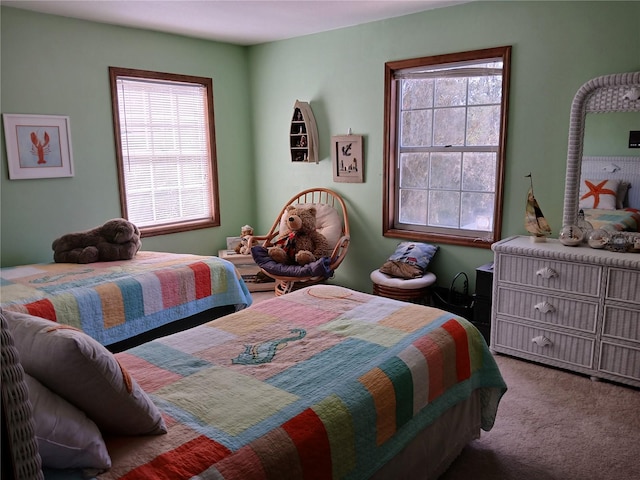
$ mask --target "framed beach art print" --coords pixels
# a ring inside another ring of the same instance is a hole
[[[363,172],[364,168],[364,157],[363,136],[350,134],[341,136],[332,136],[332,151],[333,177],[333,182],[358,183],[362,183],[364,180]]]
[[[9,179],[30,179],[64,177],[73,177],[74,173],[70,132],[69,117],[65,116],[13,114],[3,114],[3,118],[9,175]]]

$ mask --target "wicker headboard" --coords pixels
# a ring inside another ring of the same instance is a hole
[[[633,208],[640,209],[640,157],[597,156],[586,156],[582,158],[581,178],[596,179],[594,180],[614,179],[624,181],[629,183],[631,187],[628,191],[627,206]]]

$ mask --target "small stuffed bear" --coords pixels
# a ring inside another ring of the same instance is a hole
[[[59,263],[76,263],[83,264],[104,261],[127,260],[133,258],[141,247],[140,232],[137,226],[122,218],[117,218],[108,221],[102,225],[89,230],[67,234],[55,240],[52,245],[54,252],[54,262]]]
[[[249,255],[251,254],[252,240],[254,229],[249,225],[244,225],[241,229],[241,241],[236,246],[234,250],[237,254]]]
[[[273,246],[268,249],[268,254],[271,259],[279,263],[305,265],[323,257],[330,256],[330,247],[325,236],[316,230],[316,207],[298,208],[289,205],[286,215],[286,230],[279,235]]]

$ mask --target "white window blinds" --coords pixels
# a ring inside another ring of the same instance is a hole
[[[206,86],[199,84],[135,78],[118,77],[116,81],[120,124],[123,172],[128,220],[141,227],[154,226],[212,219],[212,185]]]

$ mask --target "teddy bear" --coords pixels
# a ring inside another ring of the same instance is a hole
[[[237,244],[234,250],[237,254],[247,255],[251,255],[251,249],[253,241],[252,238],[254,233],[254,229],[249,225],[244,225],[241,229],[241,238],[240,243]]]
[[[54,252],[54,263],[76,263],[83,264],[104,261],[127,260],[133,258],[141,246],[140,232],[137,226],[123,218],[116,218],[108,221],[101,225],[85,231],[66,234],[56,239],[51,245]]]
[[[288,206],[285,219],[286,229],[276,239],[273,246],[268,249],[268,254],[271,259],[279,263],[293,265],[291,264],[306,265],[320,258],[329,256],[331,251],[326,237],[316,230],[316,207],[300,208]]]

